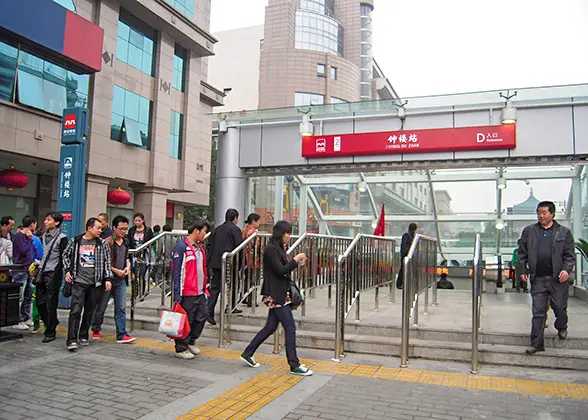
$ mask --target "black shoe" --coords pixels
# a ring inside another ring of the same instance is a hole
[[[567,329],[563,329],[558,331],[558,335],[559,339],[564,340],[567,338],[568,334]]]
[[[235,308],[232,312],[234,314],[239,314],[243,313],[243,311],[239,309]]]
[[[45,336],[42,341],[42,343],[48,343],[54,341],[56,338],[56,336]]]
[[[539,348],[532,346],[528,347],[526,350],[527,355],[528,354],[534,354],[536,353],[545,351],[545,348],[543,347],[539,347]]]
[[[217,325],[217,323],[214,318],[210,317],[208,317],[207,320],[208,323],[214,326],[215,325]]]
[[[396,285],[397,289],[402,290],[403,289],[403,285],[402,284],[398,284]]]

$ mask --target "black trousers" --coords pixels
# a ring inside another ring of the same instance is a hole
[[[550,298],[551,306],[556,316],[555,327],[558,331],[566,330],[568,321],[567,310],[569,287],[567,283],[562,284],[555,278],[550,276],[548,277],[537,277],[531,281],[532,311],[533,313],[531,335],[531,344],[533,347],[540,348],[544,346],[544,335],[547,312],[548,298]]]
[[[105,286],[96,287],[93,285],[87,285],[74,283],[72,289],[72,299],[68,325],[68,330],[67,345],[80,339],[88,339],[92,318],[97,304],[102,295],[102,290]]]
[[[54,272],[43,273],[43,283],[36,286],[36,303],[39,314],[45,327],[45,337],[55,337],[56,333],[56,329],[58,324],[57,313],[60,289],[62,281],[61,277],[57,278],[56,277]]]
[[[188,350],[188,345],[193,345],[200,336],[203,330],[208,314],[207,296],[204,294],[197,296],[183,296],[180,303],[186,312],[190,323],[191,331],[187,338],[181,340],[177,339],[175,341],[175,351],[178,353]]]
[[[212,269],[213,272],[210,289],[210,295],[208,301],[209,316],[214,319],[215,315],[215,308],[220,294],[222,289],[222,269]],[[236,306],[237,292],[237,283],[238,277],[236,274],[233,278],[232,291],[232,296],[233,306]],[[237,273],[236,269],[234,273]],[[221,310],[225,310],[222,307]],[[227,305],[229,304],[227,301]]]
[[[404,266],[404,262],[402,257],[402,259],[400,269],[397,277],[396,286],[399,290],[400,289],[403,287],[404,278],[403,280]]]

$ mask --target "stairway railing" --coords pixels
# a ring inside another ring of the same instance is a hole
[[[480,319],[481,315],[482,295],[482,281],[484,269],[483,266],[482,245],[480,233],[477,233],[475,239],[474,256],[472,274],[472,362],[471,373],[475,374],[479,373],[479,351],[478,353],[479,332],[481,325]]]

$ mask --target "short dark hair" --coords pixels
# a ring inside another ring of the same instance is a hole
[[[409,232],[414,233],[418,228],[417,224],[415,223],[410,223],[408,228]]]
[[[207,232],[210,231],[210,223],[206,220],[201,218],[197,218],[192,222],[188,228],[188,234],[191,234],[196,230],[202,231],[205,227],[207,230]]]
[[[0,219],[0,224],[1,226],[5,226],[9,225],[10,221],[12,221],[15,219],[11,216],[5,216]]]
[[[541,201],[537,206],[537,210],[538,212],[539,208],[548,208],[548,210],[551,214],[555,215],[555,204],[551,201]]]
[[[286,221],[282,220],[276,223],[273,228],[271,241],[276,244],[282,245],[282,237],[287,233],[292,233],[292,224]]]
[[[59,212],[55,211],[49,211],[51,212],[47,213],[46,217],[50,217],[57,223],[59,227],[61,226],[64,219],[63,215]]]
[[[251,223],[259,221],[261,218],[262,217],[258,214],[256,213],[252,213],[247,217],[246,224],[251,224]]]
[[[172,232],[173,229],[172,228],[169,224],[165,224],[162,229],[165,232]]]
[[[96,222],[100,222],[99,221],[97,218],[93,217],[87,220],[86,225],[85,224],[86,231],[90,228],[94,226]]]
[[[154,233],[155,232],[159,232],[161,231],[161,227],[159,225],[155,225],[153,228]]]
[[[137,218],[141,218],[144,222],[145,218],[145,217],[143,213],[139,212],[138,212],[134,214],[133,219]]]
[[[109,219],[108,214],[106,213],[101,213],[96,217],[103,217],[108,223]]]
[[[225,215],[225,221],[233,221],[239,217],[239,212],[235,209],[230,208],[232,209],[228,209]]]
[[[129,224],[129,219],[126,217],[122,215],[117,215],[113,220],[112,225],[114,228],[118,228],[119,223],[125,223]]]
[[[24,216],[22,220],[22,225],[20,225],[24,228],[28,228],[33,222],[32,217],[27,215],[25,216]]]

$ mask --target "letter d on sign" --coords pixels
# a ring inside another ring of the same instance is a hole
[[[477,133],[477,143],[481,143],[485,141],[485,135],[482,133]]]

